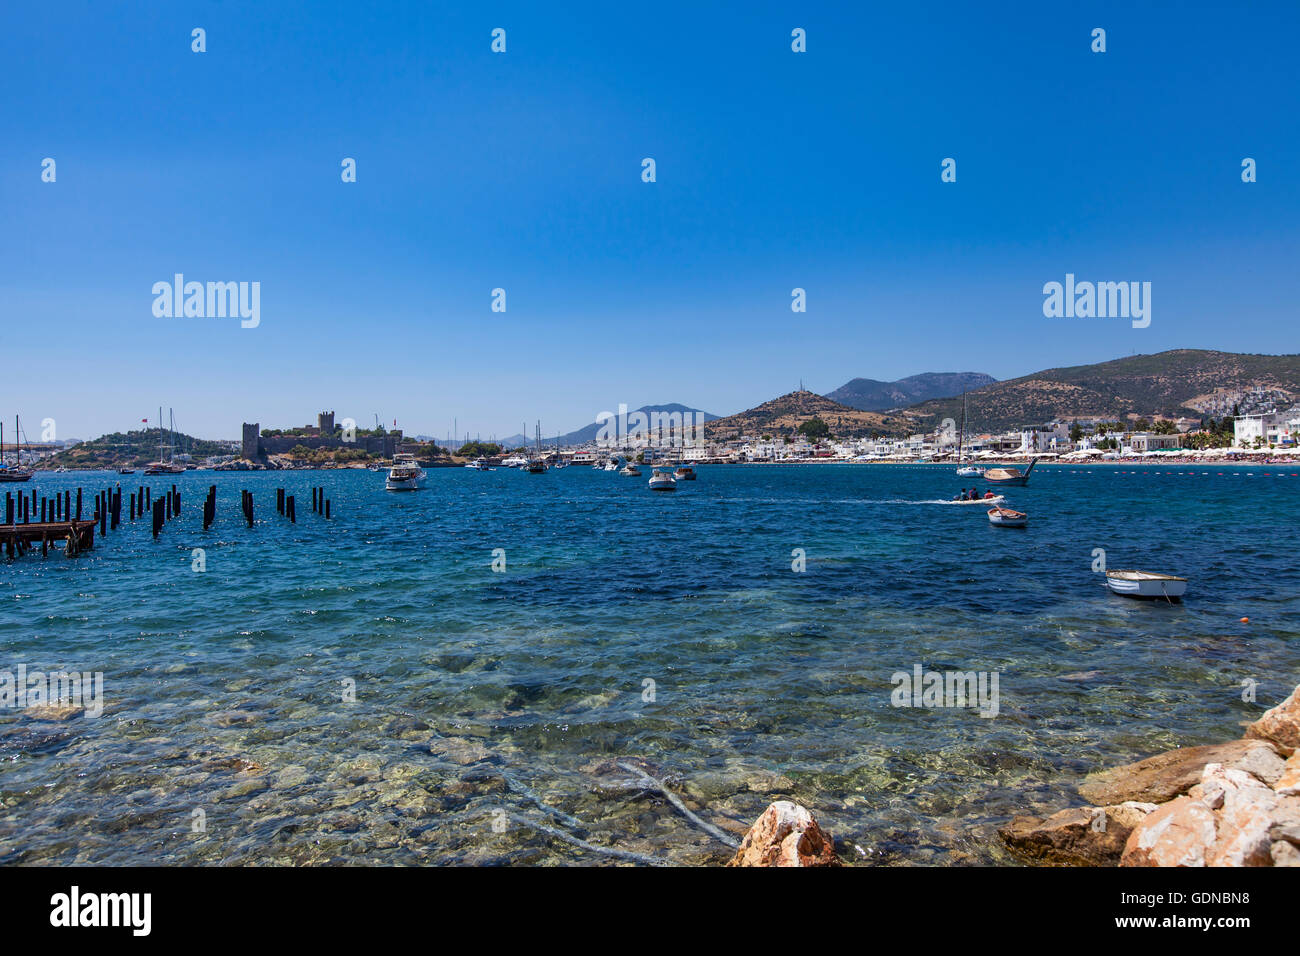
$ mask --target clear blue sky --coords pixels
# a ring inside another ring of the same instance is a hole
[[[0,24],[0,357],[0,415],[22,414],[30,435],[50,416],[64,438],[127,428],[167,404],[187,432],[236,438],[240,421],[302,425],[324,408],[369,424],[375,412],[412,433],[504,435],[540,418],[547,433],[579,427],[605,408],[677,401],[725,415],[805,384],[824,393],[857,376],[890,379],[925,371],[979,370],[1000,377],[1182,346],[1265,352],[1300,352],[1300,151],[1297,4],[936,4],[474,4],[52,2],[8,6]],[[1137,331],[1122,319],[1044,319],[1042,285],[1070,271],[1082,279],[1152,281],[1153,324]],[[261,282],[261,327],[242,330],[234,319],[155,319],[151,286],[179,272],[194,280]],[[340,182],[342,157],[358,160],[358,183]],[[808,313],[789,311],[793,287],[807,289]],[[1256,158],[1259,182],[1241,183],[1240,161]],[[942,158],[957,159],[957,183],[940,183]],[[191,53],[191,28],[207,29],[207,53]],[[492,28],[507,29],[507,53],[490,52]],[[1107,29],[1107,53],[1090,52],[1092,28]],[[790,52],[792,28],[806,29],[808,53]],[[506,288],[508,312],[490,312],[492,288]],[[657,183],[641,182],[641,158],[657,160]],[[42,158],[57,160],[57,182],[40,182]]]

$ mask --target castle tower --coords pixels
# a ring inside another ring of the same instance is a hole
[[[242,443],[241,456],[246,459],[257,460],[260,456],[260,429],[258,423],[242,423]]]

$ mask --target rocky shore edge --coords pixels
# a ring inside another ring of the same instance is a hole
[[[1143,867],[1148,866],[1300,866],[1300,689],[1298,685],[1290,696],[1249,725],[1243,738],[1225,743],[1175,749],[1129,764],[1088,775],[1078,792],[1090,805],[1062,810],[1047,817],[1019,816],[998,831],[1003,841],[1028,862],[1038,865]]]

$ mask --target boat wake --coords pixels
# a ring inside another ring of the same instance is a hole
[[[988,506],[999,504],[1005,502],[1005,496],[1000,495],[992,498],[983,498],[971,500],[928,499],[916,501],[899,499],[892,499],[881,503],[887,503],[917,505],[946,505],[970,507],[982,504]]]

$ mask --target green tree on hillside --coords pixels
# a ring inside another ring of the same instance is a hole
[[[458,449],[457,454],[464,457],[476,458],[483,457],[494,457],[502,453],[502,446],[496,443],[486,443],[474,441],[465,443]]]
[[[831,433],[830,429],[826,422],[818,417],[814,417],[805,421],[798,426],[797,431],[812,440],[816,440],[830,437]]]

